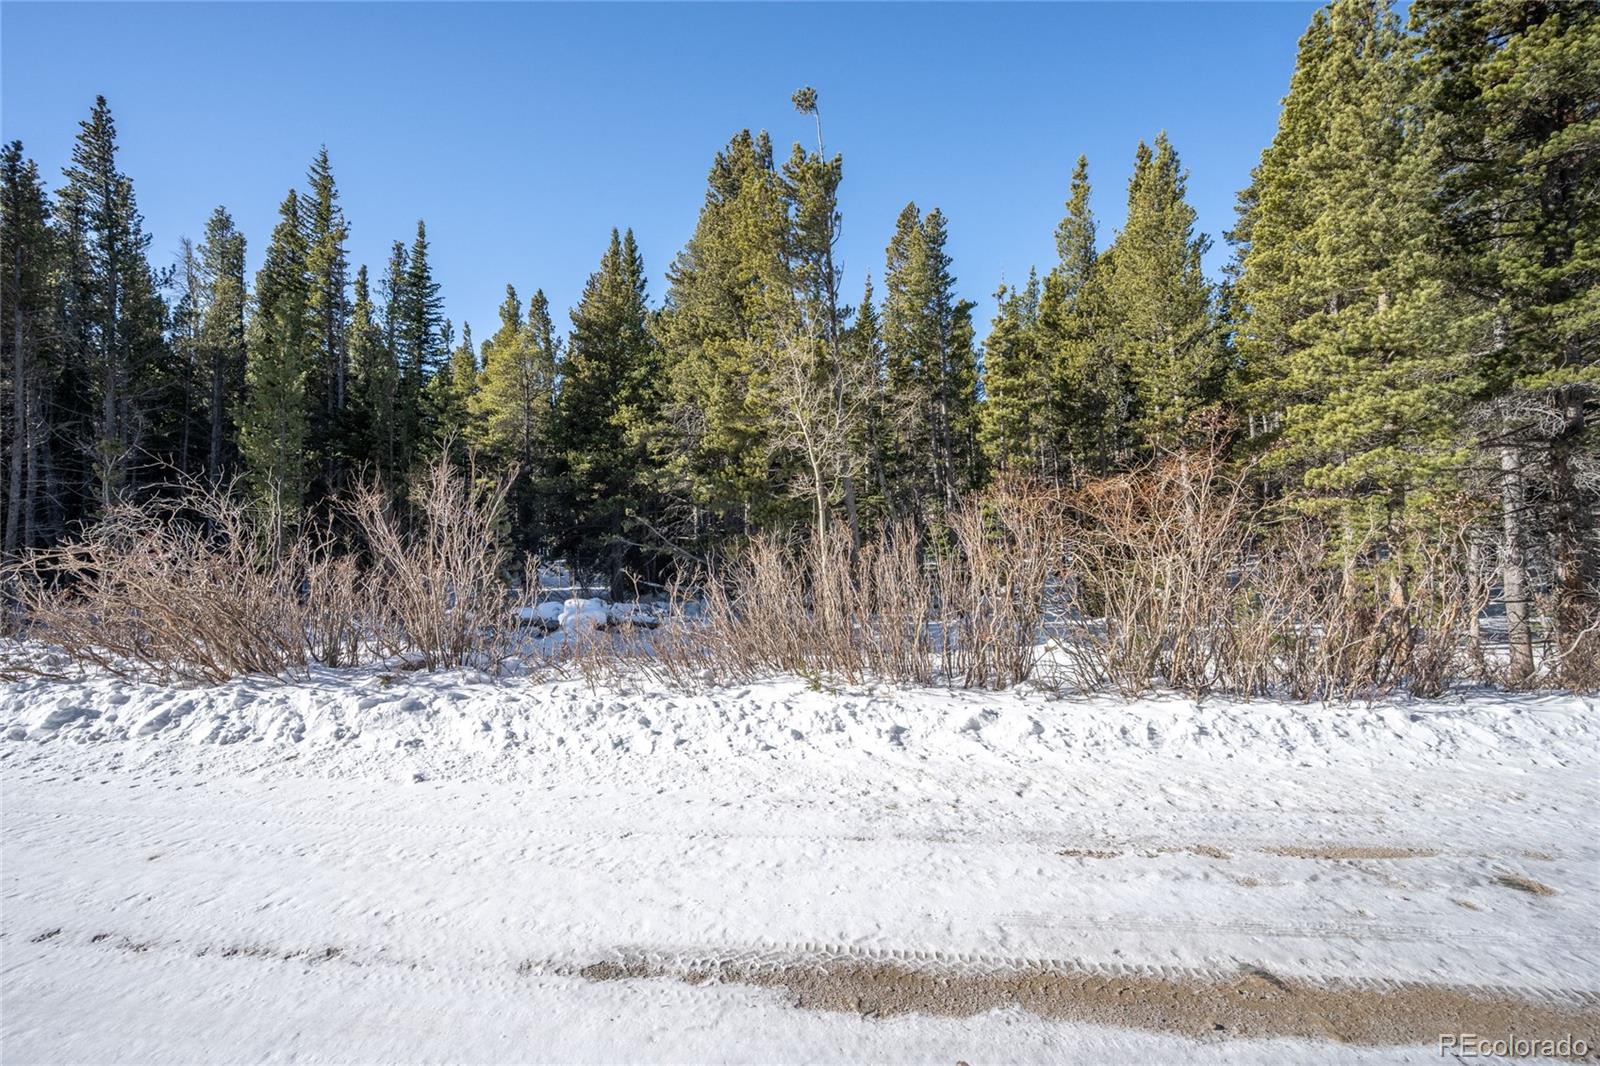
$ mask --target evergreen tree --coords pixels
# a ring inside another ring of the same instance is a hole
[[[427,386],[429,397],[427,407],[437,441],[441,446],[447,442],[454,442],[457,453],[470,446],[477,436],[474,412],[476,396],[479,388],[477,354],[469,324],[463,324],[461,344],[454,344],[451,323],[446,319],[443,331],[443,347],[450,352],[449,358],[434,374]]]
[[[255,312],[251,325],[247,372],[247,401],[240,433],[240,446],[253,490],[276,518],[291,522],[298,514],[307,490],[309,413],[306,384],[313,365],[315,340],[306,329],[310,282],[300,196],[292,189],[280,207],[280,216],[255,283]]]
[[[1407,104],[1410,89],[1399,27],[1383,3],[1337,0],[1301,41],[1302,68],[1292,86],[1278,140],[1267,150],[1246,201],[1237,290],[1240,343],[1255,397],[1268,401],[1275,431],[1273,463],[1290,476],[1289,496],[1303,508],[1333,512],[1349,535],[1360,540],[1369,530],[1392,531],[1426,515],[1439,494],[1452,492],[1466,458],[1459,446],[1461,412],[1474,386],[1456,311],[1439,284],[1413,122]]]
[[[307,385],[310,423],[308,440],[325,492],[340,485],[350,443],[345,437],[345,413],[348,402],[348,334],[350,314],[346,244],[348,228],[338,197],[327,149],[323,146],[309,168],[307,178],[310,188],[304,202],[305,242],[309,287],[306,311],[306,331],[314,347]]]
[[[1157,138],[1153,150],[1141,142],[1137,149],[1135,170],[1129,186],[1127,220],[1112,246],[1105,274],[1105,308],[1111,319],[1117,363],[1125,370],[1135,403],[1134,427],[1148,445],[1178,444],[1194,413],[1218,400],[1223,366],[1220,338],[1213,313],[1212,288],[1203,275],[1201,260],[1210,240],[1194,231],[1196,215],[1185,197],[1186,174],[1164,132]]]
[[[379,399],[384,416],[374,427],[374,441],[379,467],[386,482],[397,487],[409,471],[414,440],[411,434],[420,427],[420,397],[408,397],[406,382],[407,357],[404,348],[408,303],[409,252],[403,242],[395,241],[380,284],[381,310],[382,358],[388,362],[388,369],[370,380],[384,382],[388,390],[387,396]]]
[[[201,347],[201,331],[204,301],[204,285],[199,255],[191,240],[181,238],[177,265],[169,280],[178,295],[171,308],[168,343],[175,365],[171,395],[160,398],[174,430],[173,464],[185,476],[195,473],[192,464],[197,442],[205,435],[201,424],[204,414],[204,405],[198,390],[203,377],[203,355]]]
[[[1600,150],[1592,134],[1600,92],[1600,9],[1591,3],[1442,3],[1430,0],[1412,6],[1425,145],[1447,283],[1474,323],[1474,343],[1494,423],[1485,435],[1495,446],[1500,487],[1504,589],[1515,677],[1524,677],[1534,669],[1528,618],[1529,481],[1548,499],[1557,624],[1566,657],[1593,659],[1600,651],[1600,635],[1585,649],[1576,646],[1595,615],[1600,586],[1600,547],[1594,536],[1595,491],[1584,487],[1583,460],[1599,451],[1592,415],[1600,387],[1600,200]]]
[[[643,460],[637,436],[629,428],[655,419],[658,362],[649,329],[644,266],[631,230],[622,237],[614,230],[598,270],[589,277],[577,307],[571,313],[572,327],[555,419],[567,523],[562,548],[573,557],[592,561],[616,583],[628,562],[639,562],[638,553],[628,550],[632,542],[630,521],[643,517],[646,503],[639,475]]]
[[[1117,358],[1105,286],[1111,256],[1097,252],[1095,222],[1090,205],[1091,188],[1086,157],[1080,156],[1074,168],[1065,214],[1056,231],[1058,263],[1045,278],[1039,304],[1039,343],[1053,383],[1051,401],[1044,409],[1049,428],[1044,473],[1059,479],[1066,468],[1103,474],[1123,460],[1128,443],[1131,400],[1127,376]]]
[[[220,483],[237,461],[237,427],[245,377],[246,355],[245,317],[247,297],[245,277],[245,239],[226,210],[220,206],[211,214],[199,252],[203,302],[198,333],[202,366],[207,383],[207,473],[213,484]]]
[[[5,456],[3,526],[3,550],[5,557],[43,542],[44,513],[41,503],[46,487],[55,375],[50,357],[55,301],[53,282],[55,259],[48,198],[35,163],[24,156],[21,141],[13,141],[0,150],[0,380],[3,408],[0,413],[0,442]]]
[[[789,222],[781,180],[774,167],[770,139],[745,130],[716,156],[708,180],[708,189],[694,234],[668,271],[669,289],[656,323],[668,380],[660,443],[669,488],[689,505],[689,536],[753,530],[787,512],[779,488],[789,480],[784,470],[773,468],[768,433],[774,418],[765,401],[765,372],[774,354],[795,329],[797,314],[788,260]]]
[[[400,260],[392,260],[391,267],[404,265],[403,282],[391,281],[392,342],[400,372],[397,400],[397,444],[401,463],[408,465],[415,461],[424,441],[433,438],[433,427],[429,425],[424,390],[428,380],[444,361],[445,351],[441,343],[442,305],[439,286],[432,276],[425,223],[419,219],[414,240],[408,252]]]
[[[977,362],[971,318],[972,303],[955,297],[949,257],[945,252],[946,222],[936,208],[923,217],[914,203],[903,209],[887,251],[882,326],[886,368],[886,402],[910,413],[898,425],[888,449],[889,481],[896,497],[895,512],[923,522],[930,510],[951,505],[959,494],[977,486],[980,476],[977,447]]]
[[[514,287],[508,284],[500,310],[501,326],[484,346],[483,365],[474,412],[482,443],[502,467],[515,467],[518,475],[511,494],[512,545],[522,552],[548,553],[552,544],[549,482],[554,442],[556,367],[560,355],[547,300],[541,289],[531,299],[526,322]]]
[[[888,483],[888,446],[898,436],[898,429],[906,413],[892,407],[887,401],[885,390],[886,373],[885,356],[871,276],[867,275],[861,302],[847,331],[845,341],[847,363],[862,369],[867,393],[864,421],[864,445],[867,467],[863,478],[864,488],[861,502],[864,524],[869,523],[882,527],[892,519],[893,496]]]
[[[349,433],[352,442],[352,459],[369,466],[384,483],[394,486],[399,472],[394,428],[398,383],[398,371],[379,308],[374,305],[371,295],[367,269],[363,264],[355,276],[348,344],[353,386]]]
[[[1041,349],[1038,321],[1040,286],[1036,275],[1031,270],[1027,285],[1019,290],[1002,285],[996,294],[998,309],[984,346],[984,398],[980,420],[980,438],[988,465],[998,470],[1038,475],[1049,470],[1051,452],[1049,415],[1052,398],[1052,381],[1049,365]]]
[[[117,168],[115,126],[104,97],[98,97],[89,119],[81,122],[61,196],[64,207],[62,239],[72,246],[66,251],[69,294],[63,331],[73,344],[66,357],[77,363],[91,391],[93,445],[91,450],[94,486],[101,505],[109,505],[131,482],[147,414],[138,402],[152,379],[164,369],[164,308],[147,256],[149,237],[143,230],[130,179]]]

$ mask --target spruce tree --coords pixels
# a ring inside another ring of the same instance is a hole
[[[512,544],[518,551],[548,554],[553,543],[549,502],[558,343],[555,338],[547,300],[541,290],[531,299],[526,322],[516,289],[508,284],[500,312],[500,328],[484,345],[483,364],[473,410],[481,444],[502,468],[515,468],[518,475],[511,494]]]
[[[649,330],[644,266],[631,230],[622,236],[614,229],[598,270],[589,277],[577,307],[571,313],[572,327],[556,411],[556,446],[560,453],[563,507],[568,518],[561,547],[570,557],[590,562],[617,583],[627,563],[639,561],[629,523],[643,517],[646,502],[639,475],[643,459],[637,436],[629,428],[655,418],[657,361]]]
[[[1565,657],[1575,661],[1600,655],[1600,635],[1587,647],[1577,647],[1595,615],[1600,591],[1600,549],[1594,534],[1595,495],[1579,472],[1598,449],[1592,413],[1600,393],[1600,250],[1600,150],[1592,134],[1600,91],[1600,9],[1591,3],[1449,4],[1429,0],[1412,5],[1424,145],[1446,282],[1474,322],[1474,342],[1491,422],[1483,436],[1493,446],[1500,486],[1503,580],[1515,678],[1526,677],[1534,669],[1529,617],[1529,503],[1549,502],[1546,516],[1557,595],[1556,620]]]
[[[1123,461],[1129,443],[1131,400],[1128,375],[1118,361],[1105,284],[1111,257],[1097,252],[1095,223],[1090,204],[1091,189],[1086,156],[1080,156],[1073,171],[1065,213],[1056,230],[1057,264],[1044,278],[1039,304],[1039,343],[1052,380],[1051,398],[1045,409],[1049,433],[1044,473],[1056,479],[1083,471],[1102,474]]]
[[[158,399],[168,412],[161,420],[171,424],[174,468],[184,477],[196,473],[192,465],[197,443],[204,435],[200,425],[204,415],[203,403],[198,392],[203,376],[204,361],[201,346],[201,329],[204,301],[204,285],[199,255],[192,241],[186,237],[180,239],[178,261],[169,281],[178,295],[170,309],[168,343],[175,365],[169,394]]]
[[[13,141],[0,150],[0,386],[3,408],[0,412],[0,440],[5,458],[3,524],[3,551],[5,558],[43,541],[41,498],[46,488],[55,375],[50,360],[56,302],[53,282],[55,259],[48,198],[35,163],[24,156],[21,141]]]
[[[1186,175],[1165,133],[1156,138],[1153,149],[1140,142],[1129,187],[1127,219],[1111,248],[1104,281],[1105,308],[1114,334],[1115,360],[1125,371],[1135,403],[1134,428],[1147,445],[1168,446],[1181,442],[1194,414],[1218,400],[1223,368],[1220,335],[1212,309],[1213,290],[1203,275],[1202,258],[1210,240],[1194,231],[1196,212],[1185,200]]]
[[[687,504],[689,536],[749,531],[788,516],[787,495],[780,491],[790,477],[774,463],[768,435],[774,416],[765,401],[765,376],[770,359],[795,329],[797,314],[788,257],[789,225],[781,178],[775,170],[769,137],[745,130],[715,157],[695,233],[669,269],[669,290],[656,324],[668,381],[659,439],[667,488]]]
[[[1031,271],[1027,285],[1019,289],[1002,285],[996,294],[998,308],[984,346],[984,397],[980,420],[980,438],[987,463],[993,469],[1036,476],[1048,470],[1050,426],[1047,420],[1053,395],[1050,368],[1041,348],[1038,320],[1040,288],[1036,274]]]
[[[956,298],[949,256],[945,253],[946,223],[938,208],[923,217],[914,203],[903,209],[887,251],[882,326],[886,368],[886,402],[909,413],[896,427],[889,449],[889,481],[897,498],[895,510],[922,523],[933,510],[952,505],[958,495],[977,486],[981,475],[977,445],[977,364],[970,302]]]
[[[409,251],[403,242],[395,241],[380,282],[382,349],[389,368],[381,377],[387,382],[388,394],[383,403],[385,417],[374,427],[379,466],[385,480],[397,490],[409,472],[414,442],[413,433],[420,429],[420,395],[412,397],[407,390],[407,356],[405,348],[409,299]]]
[[[355,276],[348,344],[353,384],[353,392],[348,435],[352,441],[352,459],[364,466],[386,484],[394,486],[399,472],[394,427],[399,378],[392,348],[387,337],[382,313],[372,300],[367,269],[363,264]]]
[[[299,514],[307,490],[309,421],[307,379],[312,370],[316,339],[308,335],[306,310],[310,285],[300,196],[291,189],[280,207],[280,216],[255,283],[255,313],[251,323],[247,373],[247,400],[240,432],[240,446],[252,488],[274,518],[291,523]]]
[[[348,335],[350,312],[346,245],[349,229],[342,210],[326,146],[322,146],[306,174],[310,189],[304,200],[303,214],[309,287],[306,312],[306,329],[314,348],[308,380],[310,428],[308,442],[325,492],[342,484],[350,443],[345,437],[345,413],[348,403]]]
[[[1426,520],[1442,494],[1454,493],[1466,457],[1459,443],[1463,405],[1475,388],[1461,328],[1464,320],[1440,285],[1409,93],[1409,73],[1399,28],[1385,4],[1340,0],[1314,22],[1301,48],[1303,66],[1291,88],[1278,138],[1265,154],[1245,200],[1236,311],[1249,391],[1274,429],[1269,467],[1287,474],[1289,499],[1305,510],[1329,513],[1354,544]]]
[[[880,323],[870,273],[865,280],[862,298],[845,336],[845,358],[850,364],[862,369],[867,394],[863,429],[866,466],[860,500],[863,524],[884,527],[894,521],[893,497],[888,480],[888,449],[905,414],[888,403],[885,390],[886,370]]]
[[[449,359],[439,367],[428,384],[428,411],[438,445],[453,443],[455,452],[458,456],[471,446],[477,435],[474,412],[476,396],[479,388],[479,369],[470,324],[463,324],[462,337],[459,345],[453,341],[451,322],[446,320],[443,332],[443,347],[449,351]]]
[[[430,247],[424,221],[419,220],[413,242],[401,261],[392,261],[391,266],[403,266],[403,281],[393,285],[391,314],[394,323],[392,341],[400,373],[397,400],[397,446],[402,466],[409,467],[416,462],[425,442],[434,438],[434,427],[430,426],[424,390],[428,380],[445,360],[445,352],[440,338],[443,319],[440,285],[433,278],[429,259]]]
[[[206,472],[213,484],[220,483],[237,462],[237,429],[244,387],[246,360],[246,242],[227,211],[219,205],[210,216],[199,252],[204,297],[199,332],[201,358],[207,385]]]
[[[72,246],[66,252],[70,288],[63,331],[73,346],[66,356],[77,363],[91,391],[93,444],[90,450],[95,490],[101,506],[109,505],[131,483],[145,421],[139,400],[154,377],[165,369],[164,306],[147,256],[149,236],[144,234],[130,179],[118,169],[115,126],[105,97],[98,97],[88,120],[81,122],[61,196],[65,225],[61,237]]]

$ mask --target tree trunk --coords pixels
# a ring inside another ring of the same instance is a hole
[[[1595,555],[1593,514],[1577,482],[1574,459],[1586,426],[1585,387],[1573,385],[1556,391],[1555,404],[1562,426],[1551,440],[1549,453],[1553,514],[1554,572],[1557,599],[1556,620],[1558,644],[1563,661],[1581,662],[1600,653],[1600,635],[1587,629],[1594,621],[1595,586],[1600,583],[1600,564]]]
[[[13,341],[12,392],[12,426],[6,518],[4,534],[4,554],[9,558],[19,548],[23,489],[23,459],[29,437],[26,404],[28,387],[27,366],[24,349],[23,309],[21,305],[22,282],[20,262],[13,269],[14,280],[13,291],[18,298],[17,305],[11,308]]]
[[[211,354],[211,392],[209,450],[207,467],[210,480],[213,485],[220,484],[222,473],[222,449],[224,429],[225,378],[224,353],[219,349],[214,349]]]
[[[853,475],[846,474],[843,479],[843,492],[847,521],[850,529],[852,548],[852,560],[858,554],[862,543],[854,481]]]
[[[1529,593],[1525,534],[1523,529],[1525,502],[1524,480],[1520,453],[1515,445],[1505,444],[1500,448],[1502,529],[1501,561],[1502,575],[1502,597],[1505,609],[1509,655],[1508,680],[1514,683],[1524,682],[1533,672],[1532,641],[1529,620]]]

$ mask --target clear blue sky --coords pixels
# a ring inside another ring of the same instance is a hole
[[[1214,276],[1224,262],[1234,196],[1272,134],[1296,46],[1315,4],[717,4],[38,4],[0,3],[0,126],[5,140],[21,139],[54,187],[96,93],[108,97],[158,263],[172,262],[181,236],[199,237],[211,208],[225,204],[248,236],[253,273],[287,187],[299,184],[318,144],[327,143],[352,228],[351,259],[380,273],[389,243],[426,218],[448,315],[488,336],[507,280],[525,297],[542,286],[558,310],[572,305],[614,226],[635,228],[651,274],[651,301],[660,303],[666,266],[692,232],[712,155],[741,127],[768,128],[780,149],[813,136],[810,120],[793,113],[788,96],[803,83],[819,89],[829,149],[844,153],[842,256],[852,303],[868,270],[877,275],[895,216],[909,199],[949,216],[954,271],[986,330],[996,286],[1054,262],[1053,236],[1075,156],[1088,153],[1103,244],[1120,222],[1135,143],[1166,128],[1191,174],[1189,194],[1216,245],[1206,264]]]

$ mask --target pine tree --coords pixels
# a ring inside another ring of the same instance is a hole
[[[397,399],[397,448],[401,465],[407,468],[416,461],[425,441],[433,439],[433,427],[429,425],[424,395],[426,383],[444,360],[445,354],[440,341],[443,318],[439,284],[432,277],[425,222],[419,220],[414,240],[408,252],[391,262],[391,268],[403,266],[403,281],[397,276],[391,282],[392,289],[390,314],[393,324],[391,340],[400,372]]]
[[[130,179],[117,168],[115,125],[104,97],[98,97],[89,119],[81,122],[61,196],[65,226],[61,237],[72,246],[67,252],[69,294],[64,332],[74,343],[66,356],[77,363],[90,386],[93,405],[93,478],[101,506],[109,505],[130,484],[144,421],[138,400],[150,379],[164,367],[164,308],[147,256],[149,236],[144,234]]]
[[[167,417],[161,420],[171,422],[174,433],[173,462],[177,471],[186,476],[194,473],[192,461],[197,442],[204,433],[198,425],[204,414],[203,405],[197,390],[203,376],[204,359],[201,347],[201,330],[204,300],[204,282],[198,253],[190,238],[180,238],[178,260],[170,281],[178,295],[171,308],[168,342],[175,365],[171,394],[160,399],[167,410]]]
[[[629,427],[646,424],[656,418],[656,379],[659,365],[649,330],[644,266],[631,230],[622,237],[614,230],[598,270],[589,277],[577,307],[571,313],[572,327],[555,419],[567,530],[561,546],[569,556],[593,561],[616,582],[629,562],[640,562],[637,551],[629,551],[633,538],[629,523],[646,516],[647,503],[639,475],[643,459],[637,435]]]
[[[1027,285],[1019,289],[1002,285],[996,294],[998,309],[984,346],[984,402],[981,408],[980,438],[987,463],[993,469],[1037,476],[1049,469],[1049,414],[1052,397],[1051,369],[1042,351],[1038,322],[1040,287],[1036,274],[1031,271]]]
[[[1385,5],[1364,0],[1338,0],[1302,42],[1303,69],[1292,86],[1279,138],[1264,156],[1246,203],[1237,290],[1240,344],[1257,397],[1272,403],[1273,465],[1289,475],[1289,498],[1305,509],[1333,513],[1346,534],[1359,542],[1372,529],[1384,535],[1427,517],[1441,493],[1452,493],[1466,458],[1460,447],[1460,420],[1465,400],[1475,388],[1455,308],[1439,284],[1415,134],[1407,103],[1410,87],[1399,27]]]
[[[1044,409],[1049,431],[1044,474],[1059,479],[1068,471],[1104,474],[1124,459],[1129,440],[1131,401],[1128,376],[1118,362],[1105,285],[1111,256],[1098,253],[1087,159],[1080,155],[1074,168],[1065,213],[1056,230],[1057,264],[1045,278],[1039,303],[1039,343],[1052,380],[1051,399]]]
[[[888,404],[885,390],[886,366],[879,319],[870,273],[865,280],[862,299],[845,336],[846,359],[850,365],[862,368],[867,393],[864,420],[864,448],[866,460],[861,501],[862,523],[882,527],[893,520],[893,497],[888,480],[888,449],[905,414]]]
[[[45,486],[55,376],[48,357],[56,303],[53,282],[55,259],[48,198],[35,163],[24,156],[21,141],[13,141],[0,150],[0,378],[3,406],[0,437],[6,459],[3,519],[3,550],[5,557],[42,542],[42,511],[40,503]]]
[[[308,377],[310,427],[308,440],[325,492],[342,484],[350,443],[345,437],[345,413],[348,403],[348,335],[350,312],[346,245],[349,229],[342,210],[326,146],[321,147],[306,176],[311,189],[305,198],[303,215],[309,288],[306,311],[306,331],[314,346]]]
[[[1158,136],[1153,149],[1141,142],[1137,149],[1135,170],[1129,186],[1127,218],[1110,251],[1105,280],[1104,305],[1111,319],[1117,363],[1124,369],[1135,401],[1134,428],[1148,445],[1170,445],[1180,442],[1195,413],[1218,400],[1223,366],[1219,331],[1212,311],[1212,288],[1203,275],[1202,258],[1210,240],[1194,231],[1196,212],[1185,200],[1186,175],[1165,133]]]
[[[309,413],[306,384],[313,367],[314,338],[308,334],[306,311],[310,286],[300,196],[291,189],[280,207],[280,221],[275,228],[255,285],[255,312],[251,325],[247,375],[247,401],[240,433],[240,445],[252,487],[273,516],[287,522],[297,518],[307,490]]]
[[[445,320],[443,347],[450,352],[448,361],[441,365],[428,384],[428,409],[437,442],[441,447],[452,442],[458,456],[478,437],[474,412],[479,385],[479,370],[470,325],[464,323],[460,345],[454,344],[451,323]]]
[[[399,471],[394,428],[398,381],[398,370],[382,319],[382,314],[372,301],[367,269],[363,264],[355,276],[348,344],[353,386],[349,433],[352,443],[352,459],[370,468],[384,484],[395,486]]]
[[[541,289],[531,299],[526,322],[514,287],[508,284],[500,310],[501,326],[484,346],[483,365],[473,411],[482,444],[502,468],[515,468],[518,475],[511,494],[512,543],[519,551],[547,554],[553,542],[549,501],[558,348],[547,300]]]
[[[246,242],[227,211],[220,206],[211,214],[199,252],[203,297],[199,335],[201,358],[208,388],[207,411],[207,474],[214,485],[221,482],[237,461],[237,428],[244,387],[246,359],[245,317],[247,298],[245,275]]]
[[[981,476],[977,447],[977,361],[971,317],[972,303],[955,297],[949,257],[945,252],[946,222],[936,208],[924,218],[914,203],[903,209],[887,251],[882,326],[886,368],[886,402],[910,413],[898,425],[888,449],[889,481],[897,498],[895,510],[922,523],[931,510],[951,505],[959,494],[977,486]]]
[[[683,497],[690,513],[688,536],[749,531],[788,514],[785,471],[775,467],[767,435],[774,416],[765,403],[765,372],[774,354],[794,329],[797,317],[788,261],[789,218],[767,135],[738,134],[713,162],[705,201],[693,237],[668,270],[669,290],[656,324],[668,380],[660,439],[668,489]]]
[[[1551,557],[1557,590],[1556,622],[1565,657],[1573,661],[1600,656],[1600,635],[1586,649],[1576,646],[1595,615],[1600,587],[1600,549],[1594,534],[1595,492],[1585,489],[1579,469],[1598,449],[1592,412],[1600,393],[1600,200],[1600,150],[1592,134],[1600,91],[1600,9],[1591,3],[1444,3],[1429,0],[1412,5],[1427,162],[1449,290],[1473,315],[1485,391],[1495,423],[1487,434],[1497,454],[1502,512],[1502,559],[1513,676],[1525,678],[1534,668],[1528,620],[1528,481],[1548,486]]]
[[[374,444],[380,470],[385,481],[397,490],[409,471],[413,441],[410,434],[420,427],[420,420],[415,418],[421,399],[407,396],[404,342],[408,301],[409,252],[404,242],[394,241],[383,277],[380,281],[382,357],[388,364],[388,369],[371,380],[383,380],[388,391],[386,396],[378,399],[384,417],[374,425]]]

